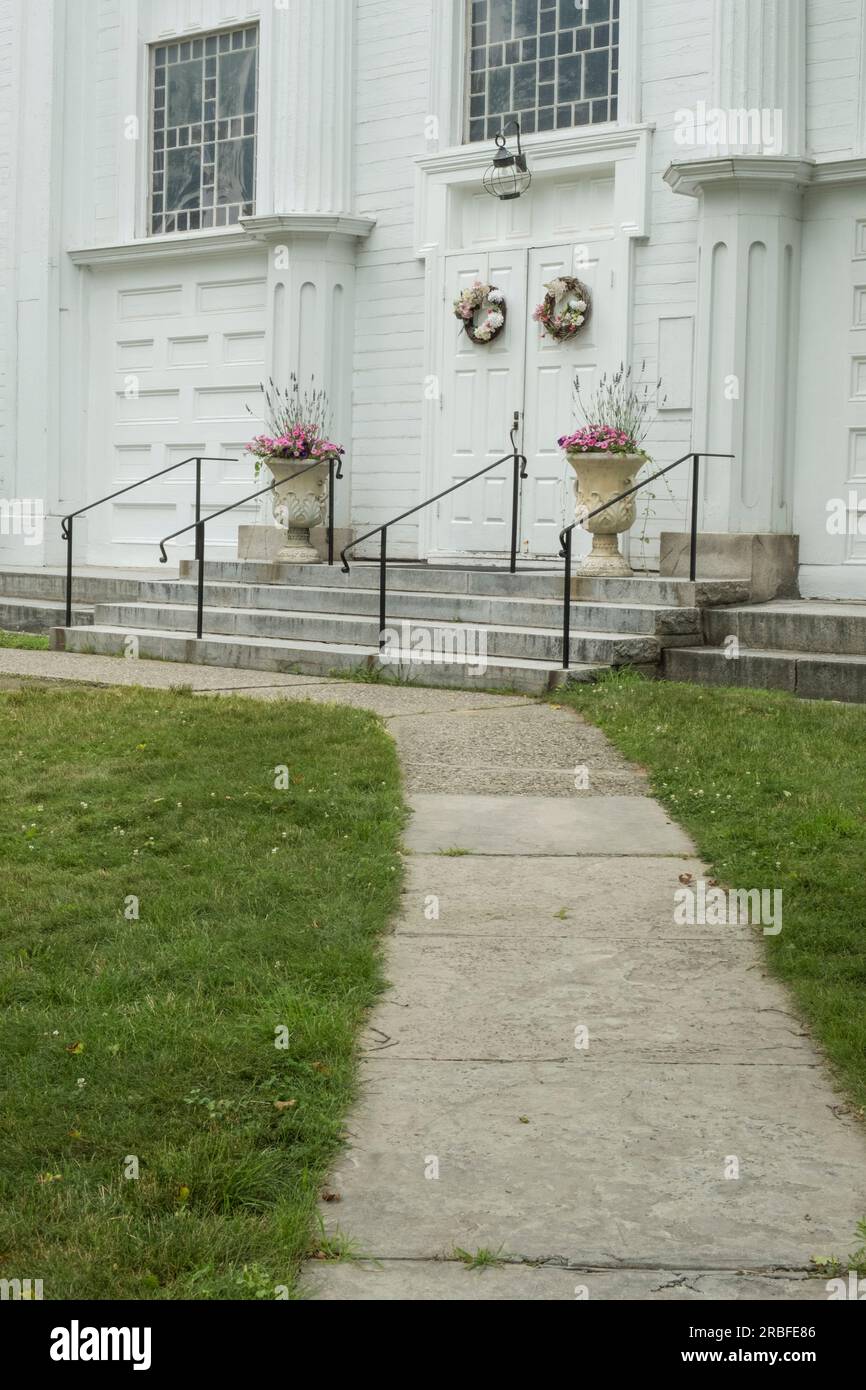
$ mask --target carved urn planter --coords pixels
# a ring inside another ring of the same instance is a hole
[[[583,452],[568,450],[567,458],[576,475],[577,520],[635,486],[640,470],[646,462],[644,454],[614,455],[604,452]],[[634,572],[620,552],[618,536],[630,530],[636,522],[637,500],[634,494],[587,523],[586,528],[593,536],[593,550],[581,564],[580,572],[582,576],[630,577]]]
[[[273,513],[277,524],[286,530],[286,543],[276,558],[278,563],[320,564],[320,557],[311,544],[310,529],[324,523],[327,514],[328,500],[329,465],[326,460],[314,468],[310,468],[310,460],[292,460],[270,457],[264,460],[277,485],[273,494]]]

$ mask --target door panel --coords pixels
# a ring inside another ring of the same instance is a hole
[[[457,255],[447,259],[446,314],[461,291],[478,281],[498,286],[506,296],[507,320],[503,333],[490,345],[474,345],[455,318],[446,330],[442,448],[444,460],[441,488],[445,489],[506,454],[510,448],[509,432],[515,411],[523,409],[526,302],[526,252]],[[476,481],[438,504],[437,550],[438,554],[499,553],[509,548],[511,535],[511,469],[507,466]]]
[[[559,437],[579,424],[573,397],[574,376],[579,373],[582,389],[590,390],[601,372],[617,363],[609,319],[601,306],[612,297],[603,291],[610,286],[610,242],[599,242],[589,248],[589,263],[575,268],[572,247],[539,248],[529,252],[530,313],[543,297],[545,284],[560,275],[575,275],[588,286],[593,296],[594,310],[588,323],[573,342],[558,343],[529,317],[527,330],[525,450],[529,476],[524,486],[522,537],[529,554],[543,556],[559,554],[559,532],[574,519],[573,474],[556,442]],[[591,549],[591,537],[579,530],[574,537],[575,553],[581,557]]]
[[[589,263],[575,268],[573,245],[487,253],[469,252],[447,258],[446,315],[460,291],[478,280],[498,286],[506,295],[508,314],[505,331],[489,346],[475,346],[456,321],[447,330],[443,380],[442,489],[474,473],[510,450],[509,432],[516,409],[523,412],[523,445],[529,474],[522,486],[520,544],[523,555],[546,557],[558,555],[560,530],[574,519],[573,475],[558,447],[556,439],[578,424],[573,396],[574,375],[579,372],[582,389],[589,391],[602,371],[614,369],[624,354],[616,339],[612,293],[613,241],[598,241],[589,248]],[[511,543],[511,469],[506,465],[439,503],[437,533],[437,554],[505,553]],[[573,343],[559,343],[548,336],[530,317],[548,282],[557,276],[576,274],[593,293],[594,311],[586,328]],[[578,530],[574,542],[576,557],[589,553],[592,538]]]

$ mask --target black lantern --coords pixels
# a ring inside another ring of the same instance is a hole
[[[495,139],[497,150],[493,164],[484,175],[483,183],[486,191],[492,196],[504,201],[510,201],[518,198],[528,191],[532,181],[532,176],[528,169],[526,156],[522,149],[520,123],[514,118],[509,124],[514,126],[517,136],[517,153],[513,155],[507,147],[505,133],[498,134]]]

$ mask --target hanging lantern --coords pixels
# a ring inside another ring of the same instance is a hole
[[[522,149],[520,123],[515,119],[509,123],[513,125],[517,134],[517,154],[512,154],[507,145],[504,132],[495,137],[497,150],[493,163],[484,175],[483,184],[486,191],[492,196],[504,201],[517,199],[527,192],[532,182],[532,176],[528,169],[526,156]]]

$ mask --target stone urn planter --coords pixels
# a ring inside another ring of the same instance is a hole
[[[271,457],[263,460],[277,484],[273,494],[273,514],[278,525],[286,530],[286,544],[276,557],[278,563],[317,564],[322,561],[310,542],[310,529],[322,525],[327,517],[329,469],[328,461],[324,461],[314,468],[310,468],[310,460],[290,460]]]
[[[602,452],[567,451],[567,458],[576,475],[577,520],[635,486],[640,471],[646,462],[644,454],[614,455]],[[582,563],[580,570],[582,576],[629,577],[634,573],[620,552],[618,535],[629,531],[635,524],[637,512],[637,498],[634,494],[587,523],[586,528],[594,537],[592,552]]]

